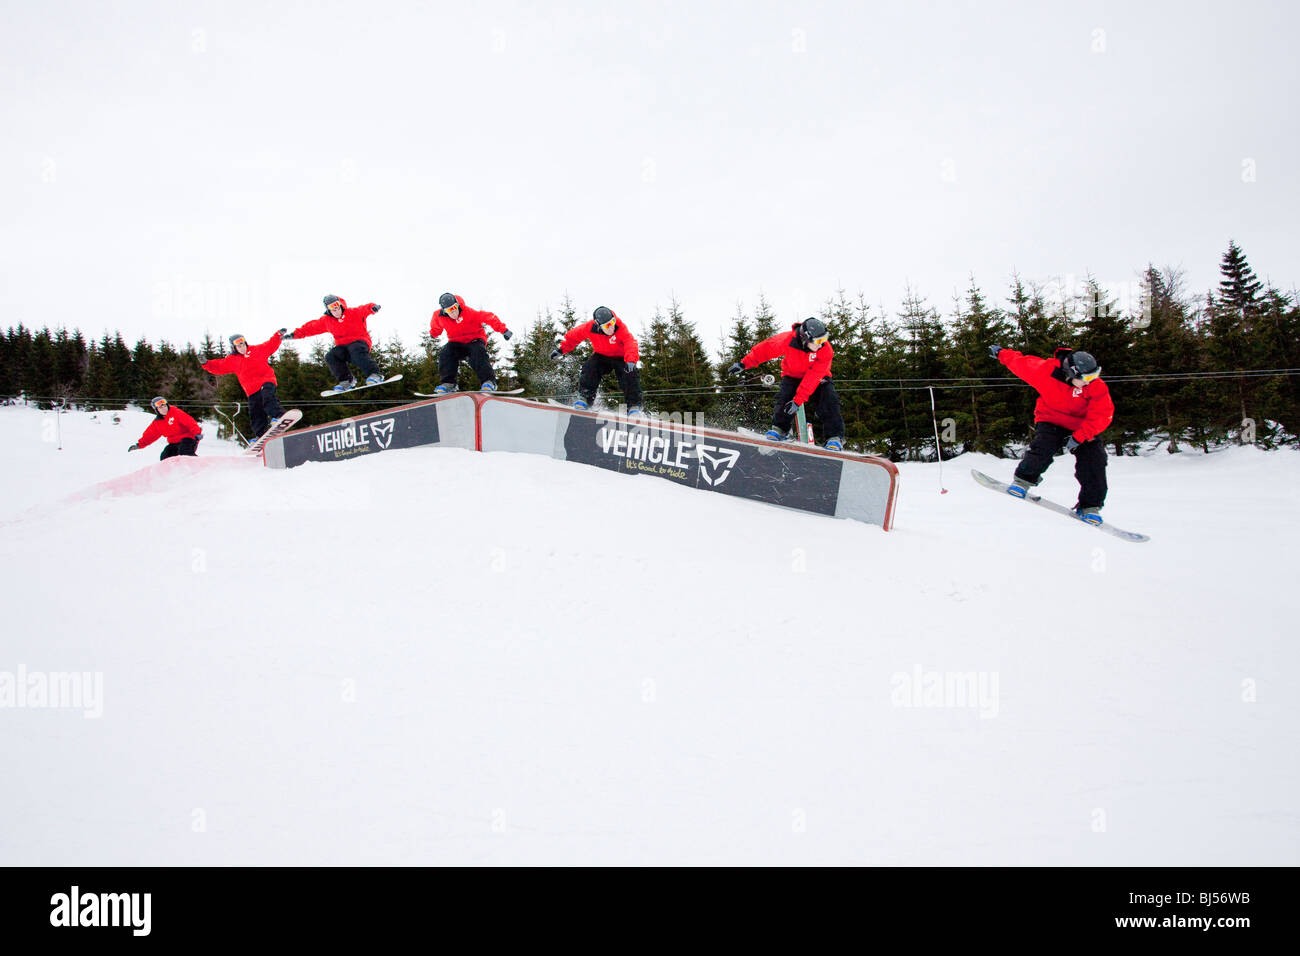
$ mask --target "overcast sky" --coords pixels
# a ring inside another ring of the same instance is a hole
[[[1237,239],[1260,274],[1289,289],[1299,278],[1296,6],[1279,3],[763,3],[747,2],[489,3],[39,2],[0,1],[0,284],[7,324],[58,325],[180,342],[238,330],[255,339],[319,316],[324,293],[384,304],[371,329],[414,345],[442,291],[455,291],[519,331],[568,292],[583,315],[606,303],[637,327],[675,295],[712,348],[737,307],[765,293],[783,321],[810,315],[839,287],[895,310],[908,283],[944,312],[971,275],[999,302],[1012,272],[1045,283],[1091,274],[1121,292],[1148,261],[1184,267],[1192,290],[1210,288],[1229,237]]]

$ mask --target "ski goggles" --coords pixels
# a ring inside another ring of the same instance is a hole
[[[823,346],[827,344],[829,339],[829,334],[810,340],[808,346],[810,350],[815,351],[819,350]]]
[[[156,411],[169,407],[169,403],[164,399],[156,399],[151,404],[151,408]]]
[[[447,307],[442,311],[448,316],[453,317],[459,314],[460,306],[458,302],[452,305]]]
[[[1093,382],[1101,376],[1101,367],[1092,372],[1080,374],[1078,377],[1086,384]]]
[[[243,337],[239,337],[231,341],[232,347],[238,348],[240,344],[247,346],[247,340]]]
[[[612,335],[617,326],[617,319],[612,317],[608,321],[599,325],[600,330],[607,335]]]

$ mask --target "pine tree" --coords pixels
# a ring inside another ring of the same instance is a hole
[[[549,357],[561,338],[561,333],[549,308],[544,312],[539,310],[537,317],[515,346],[515,357],[514,362],[516,375],[528,394],[555,398],[560,401],[570,398],[576,386],[576,379],[566,373],[565,366],[573,363],[573,358],[566,358],[560,364]]]
[[[669,360],[671,330],[661,311],[657,307],[648,329],[643,329],[638,337],[641,362],[640,378],[649,408],[669,412],[680,407],[667,396],[658,395],[668,388]]]
[[[942,321],[934,310],[926,305],[924,300],[908,285],[903,302],[903,310],[900,314],[900,333],[906,349],[905,379],[912,380],[903,383],[905,395],[901,404],[906,408],[905,431],[909,439],[908,458],[923,458],[922,447],[933,447],[937,410],[931,408],[929,394],[922,386],[942,385],[945,369],[943,356],[946,350],[946,336]],[[923,457],[928,461],[930,456],[926,453]]]
[[[53,340],[48,328],[43,328],[32,337],[25,383],[25,389],[29,394],[38,398],[42,407],[51,407],[54,396],[54,376],[55,350]]]
[[[1093,355],[1108,375],[1121,378],[1137,371],[1129,360],[1133,344],[1133,334],[1128,321],[1092,276],[1086,279],[1084,293],[1085,319],[1076,336],[1079,348]],[[1133,448],[1142,437],[1144,423],[1133,415],[1134,409],[1128,402],[1140,394],[1130,383],[1121,381],[1107,383],[1116,408],[1114,421],[1104,434],[1104,439],[1111,444],[1116,455],[1123,455],[1126,447]]]
[[[990,355],[990,346],[1003,345],[1012,340],[1013,330],[1005,315],[999,309],[989,307],[972,275],[964,303],[958,302],[952,327],[947,368],[949,377],[968,380],[954,384],[960,386],[944,393],[943,403],[954,419],[960,450],[1002,455],[1007,444],[1020,437],[1023,428],[1015,393],[998,381],[1010,375],[1001,363]]]
[[[1146,434],[1164,433],[1168,453],[1177,453],[1180,442],[1187,438],[1207,449],[1204,423],[1210,412],[1205,390],[1214,382],[1182,379],[1172,377],[1205,370],[1204,354],[1191,321],[1192,307],[1182,296],[1182,274],[1172,269],[1161,272],[1149,263],[1142,280],[1142,321],[1135,326],[1132,366],[1150,379],[1129,390],[1131,413]]]
[[[715,379],[721,392],[715,404],[714,419],[720,427],[732,429],[743,426],[755,429],[766,413],[766,392],[757,382],[757,373],[745,372],[738,376],[727,375],[726,369],[742,358],[756,342],[753,327],[742,306],[738,301],[731,325],[724,336],[715,372]]]
[[[686,319],[675,297],[670,300],[669,312],[667,317],[668,339],[666,346],[657,358],[661,395],[656,407],[660,410],[690,412],[697,416],[710,416],[716,400],[714,370],[694,324]]]
[[[1254,314],[1259,308],[1261,283],[1248,263],[1243,251],[1234,241],[1230,240],[1228,249],[1222,258],[1220,271],[1222,276],[1219,286],[1219,300],[1224,308],[1239,310],[1245,317]]]
[[[1228,251],[1222,257],[1220,271],[1222,276],[1218,297],[1210,297],[1208,306],[1210,335],[1208,350],[1211,366],[1221,372],[1249,369],[1258,350],[1254,340],[1255,323],[1259,316],[1259,282],[1240,248],[1230,240]],[[1230,380],[1229,388],[1216,390],[1221,403],[1218,413],[1219,424],[1225,433],[1243,435],[1261,413],[1254,399],[1259,385],[1257,380],[1243,376]]]

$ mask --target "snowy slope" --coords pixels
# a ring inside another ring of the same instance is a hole
[[[0,708],[0,745],[13,772],[0,792],[0,862],[26,864],[389,863],[1300,864],[1300,693],[1292,611],[1300,454],[1253,451],[1111,460],[1110,519],[1154,538],[1134,546],[977,487],[968,468],[1008,475],[1011,464],[973,455],[945,464],[943,496],[935,466],[904,466],[896,532],[808,515],[533,456],[419,449],[275,472],[228,459],[171,468],[139,493],[65,501],[69,494],[154,463],[161,446],[126,456],[149,416],[131,412],[121,427],[65,415],[62,452],[43,440],[43,412],[0,408],[5,448],[0,572],[6,609],[0,672],[101,674],[102,717],[74,708]],[[1073,479],[1063,460],[1050,471],[1043,493],[1072,504]],[[236,451],[210,437],[201,446],[205,460]]]

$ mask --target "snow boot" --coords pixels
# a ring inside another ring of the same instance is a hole
[[[435,389],[434,394],[436,395],[445,394],[456,391],[457,387],[454,383],[441,383]]]
[[[493,380],[489,380],[481,383],[480,388],[480,392],[494,392],[498,390],[497,383]]]
[[[355,379],[348,379],[343,381],[338,382],[332,389],[333,392],[340,393],[351,389],[355,387],[356,383]]]
[[[1013,480],[1012,484],[1008,486],[1007,493],[1015,497],[1023,499],[1027,497],[1028,491],[1032,486],[1030,482],[1017,476]]]
[[[837,451],[842,451],[844,446],[844,441],[842,437],[833,437],[827,440],[824,447],[828,450]]]
[[[1076,508],[1076,514],[1081,520],[1094,525],[1101,525],[1103,521],[1099,508],[1094,506]]]
[[[573,403],[573,408],[579,410],[587,410],[591,407],[587,400],[578,397]]]
[[[383,382],[385,378],[382,373],[377,372],[369,375],[366,379],[366,385],[375,385]]]
[[[776,428],[776,426],[768,429],[764,437],[771,441],[779,442],[787,440],[787,433]]]
[[[628,418],[637,417],[642,417],[643,413],[640,407],[636,406],[632,406],[628,408],[627,415]]]

